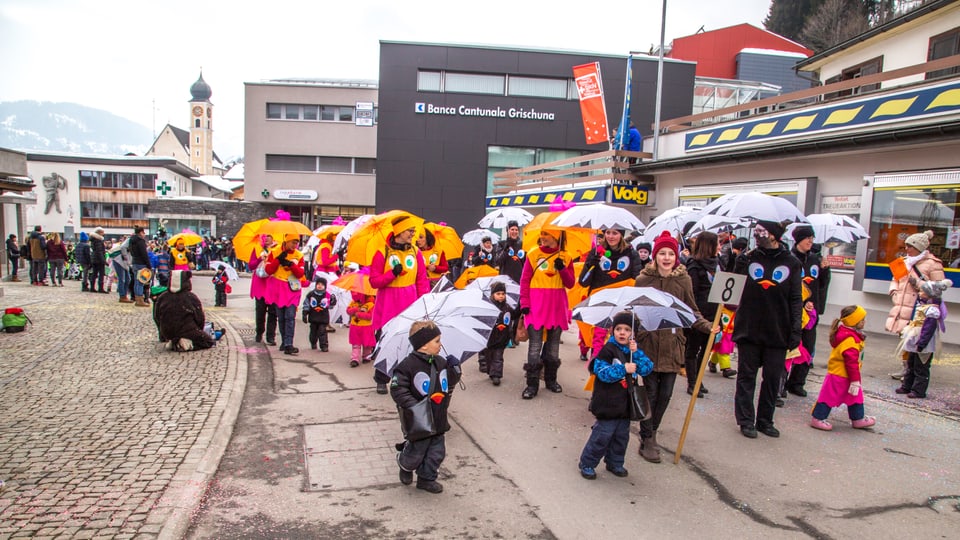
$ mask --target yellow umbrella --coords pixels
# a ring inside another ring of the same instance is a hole
[[[554,233],[561,237],[560,248],[574,258],[578,258],[592,249],[595,232],[590,229],[557,226],[552,223],[563,212],[544,212],[539,214],[524,227],[523,238],[523,249],[527,252],[537,246],[541,230]]]
[[[270,220],[262,219],[243,224],[232,240],[237,258],[247,262],[255,250],[259,253],[262,246],[260,239],[261,235],[258,231],[261,226]],[[274,236],[274,240],[278,240],[277,236]],[[282,236],[278,239],[283,240]]]
[[[458,289],[464,289],[469,283],[478,278],[483,277],[490,277],[499,275],[499,272],[494,268],[488,265],[484,264],[465,269],[458,278],[454,285]]]
[[[361,266],[369,266],[372,262],[374,255],[385,247],[388,239],[393,232],[392,220],[402,217],[410,217],[412,221],[412,226],[419,230],[423,227],[423,219],[403,210],[391,210],[375,216],[363,224],[349,239],[345,259],[349,262],[354,262]]]
[[[376,295],[376,291],[370,283],[369,276],[369,268],[364,268],[358,271],[346,273],[334,281],[332,285],[354,292],[361,293],[370,296]]]
[[[263,224],[258,230],[258,234],[268,234],[274,236],[278,235],[282,238],[286,234],[294,234],[302,236],[309,236],[313,235],[313,231],[298,221],[286,220],[279,220],[269,221]]]
[[[199,244],[203,242],[203,238],[198,234],[190,232],[182,232],[171,236],[168,240],[168,244],[172,247],[176,245],[179,240],[183,240],[185,245],[188,246]]]
[[[455,259],[461,257],[463,252],[464,246],[456,230],[452,227],[431,222],[424,224],[423,228],[431,233],[435,239],[435,248],[445,254],[448,260]]]

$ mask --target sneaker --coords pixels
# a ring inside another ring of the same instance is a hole
[[[876,421],[875,417],[866,416],[860,419],[852,421],[852,427],[856,429],[863,429],[871,427],[875,425]]]
[[[299,349],[296,347],[292,346],[288,346],[283,350],[284,354],[291,355],[296,355],[299,353]]]
[[[792,387],[787,389],[788,392],[800,397],[807,397],[807,392],[802,388],[798,388]]]
[[[905,388],[900,387],[895,390],[896,395],[897,394],[908,394],[911,392],[910,390]]]
[[[403,485],[408,485],[412,484],[413,480],[413,471],[405,471],[402,467],[399,471],[399,479]]]
[[[754,426],[747,425],[743,425],[745,426],[740,426],[740,430],[743,435],[748,438],[755,439],[759,436],[757,430]]]
[[[697,396],[697,398],[703,398],[704,396],[703,388],[701,387],[700,391],[698,391]],[[687,390],[688,395],[693,395],[693,387],[689,386],[688,386],[686,392]]]
[[[387,386],[386,383],[377,383],[376,393],[381,394],[387,394],[388,392]]]
[[[443,490],[443,486],[438,482],[434,480],[425,480],[418,478],[416,485],[417,489],[421,489],[434,494],[440,494]]]
[[[628,471],[622,466],[613,467],[608,465],[605,469],[618,477],[628,477]]]
[[[588,360],[588,359],[587,355],[583,354],[581,354],[579,358],[581,362],[587,362]]]
[[[722,376],[726,378],[732,378],[736,377],[737,373],[737,370],[729,368],[722,370]]]
[[[558,382],[554,381],[552,382],[545,382],[545,388],[554,393],[562,393],[562,386]]]
[[[826,431],[830,431],[834,428],[828,421],[815,418],[811,418],[810,426],[816,429]]]
[[[762,433],[768,436],[773,438],[777,438],[780,436],[780,432],[772,425],[768,426],[757,426],[756,430],[760,433]]]
[[[490,377],[491,381],[494,386],[499,386],[501,383],[501,378],[497,377]]]
[[[597,476],[595,469],[591,467],[580,467],[580,473],[583,478],[590,480],[596,480]]]
[[[351,368],[355,368],[359,366],[359,362],[355,360],[351,360],[349,364]]]
[[[327,347],[320,347],[320,352],[329,352],[329,348]]]
[[[718,369],[717,364],[716,364],[712,362],[708,362],[708,368],[710,373],[717,373]],[[726,371],[725,369],[724,372]]]

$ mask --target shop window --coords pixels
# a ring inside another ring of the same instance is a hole
[[[867,263],[887,264],[895,258],[906,255],[904,241],[909,235],[929,230],[935,233],[928,251],[942,260],[945,266],[960,268],[960,219],[957,210],[960,205],[960,184],[945,184],[932,187],[912,187],[878,188],[874,189],[872,213],[869,229]]]
[[[928,61],[934,60],[960,54],[960,28],[955,28],[949,31],[930,38],[928,52]],[[925,78],[930,79],[952,75],[960,73],[960,68],[954,67],[927,73]]]

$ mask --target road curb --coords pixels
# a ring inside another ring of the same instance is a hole
[[[229,348],[227,374],[208,423],[212,423],[214,414],[220,413],[215,425],[205,427],[185,458],[183,466],[176,473],[157,508],[147,519],[147,523],[163,522],[157,538],[164,540],[177,540],[185,536],[191,524],[191,519],[197,510],[227,448],[241,407],[247,379],[246,355],[239,352],[243,344],[242,338],[230,323],[218,316],[210,316],[217,320],[230,336],[230,342],[237,344]],[[159,514],[153,519],[155,513]]]

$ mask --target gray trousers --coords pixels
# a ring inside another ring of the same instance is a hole
[[[427,481],[432,481],[437,479],[439,472],[439,468],[445,457],[445,436],[441,434],[416,441],[406,441],[398,457],[399,466],[406,471],[416,471],[418,478]]]

